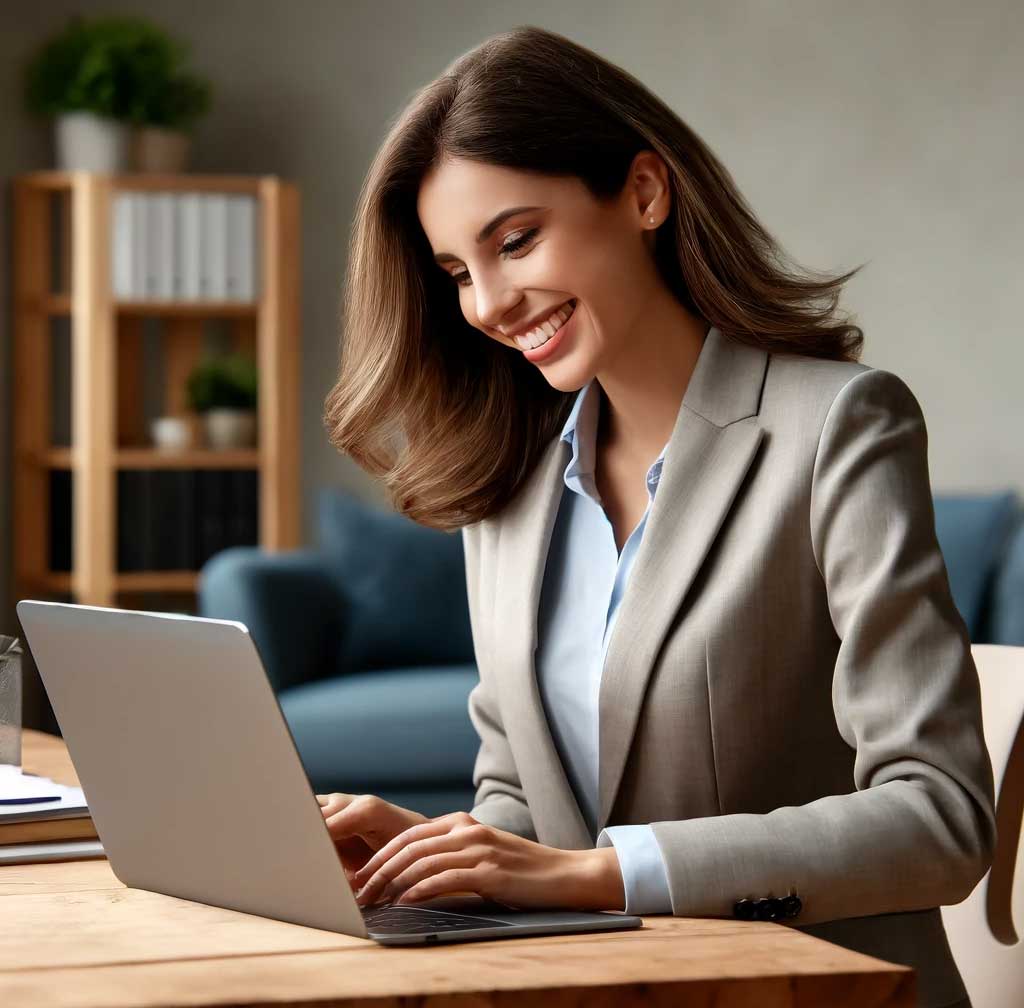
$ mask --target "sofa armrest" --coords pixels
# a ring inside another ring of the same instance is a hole
[[[348,604],[328,574],[321,554],[306,550],[271,552],[249,546],[228,548],[216,554],[201,569],[199,581],[199,614],[206,617],[241,621],[249,630],[275,692],[334,673],[347,622]]]
[[[990,637],[993,644],[1024,646],[1024,521],[1019,521],[1007,545],[1002,564],[996,576],[992,592],[990,612]]]

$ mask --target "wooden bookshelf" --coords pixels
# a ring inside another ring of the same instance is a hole
[[[16,176],[13,183],[13,296],[14,586],[17,598],[47,594],[69,595],[81,604],[114,606],[119,592],[194,592],[199,579],[197,570],[117,571],[117,472],[128,469],[250,469],[258,472],[259,516],[258,546],[272,551],[299,546],[299,194],[294,184],[274,176],[114,174],[43,171]],[[127,190],[236,192],[255,196],[259,289],[253,302],[121,300],[112,297],[111,226],[114,193]],[[225,451],[197,448],[179,452],[158,451],[148,443],[141,386],[142,328],[147,319],[160,319],[165,414],[185,414],[184,381],[203,351],[203,321],[215,318],[230,329],[232,347],[252,353],[259,368],[258,446],[251,450]],[[70,469],[74,483],[71,572],[50,571],[50,473]],[[53,445],[53,320],[64,316],[70,324],[70,446]]]

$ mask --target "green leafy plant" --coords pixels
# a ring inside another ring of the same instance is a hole
[[[205,80],[191,74],[181,73],[168,79],[163,87],[152,89],[138,100],[133,117],[137,124],[184,130],[191,128],[197,119],[208,111],[211,101],[211,87]]]
[[[255,362],[249,356],[238,353],[205,357],[190,374],[187,380],[187,398],[192,409],[201,413],[215,408],[255,409],[258,401],[258,374]]]
[[[174,129],[188,129],[209,108],[212,90],[208,81],[182,70],[187,48],[144,17],[108,16],[89,19],[74,14],[63,29],[43,44],[27,65],[25,73],[25,100],[29,111],[37,115],[48,116],[75,111],[87,111],[140,125],[151,125]]]

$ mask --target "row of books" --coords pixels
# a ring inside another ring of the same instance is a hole
[[[252,302],[257,297],[256,197],[241,193],[124,191],[113,194],[112,256],[113,290],[116,299],[139,299],[206,300]]]
[[[118,571],[199,570],[212,555],[231,546],[258,544],[259,535],[259,472],[253,469],[125,469],[117,471],[116,543]],[[56,468],[51,470],[50,531],[50,569],[58,573],[72,570],[72,471]]]
[[[15,767],[1,766],[0,771],[0,836],[0,864],[61,860],[103,856],[104,852],[82,790],[79,786],[62,785],[49,778],[30,774],[20,775]],[[38,795],[56,796],[56,801],[19,803],[17,798]]]

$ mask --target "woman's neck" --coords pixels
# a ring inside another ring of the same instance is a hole
[[[618,357],[596,376],[603,392],[597,436],[599,447],[623,458],[649,465],[658,455],[671,436],[685,392],[710,326],[706,321],[691,314],[672,297],[640,321]]]

